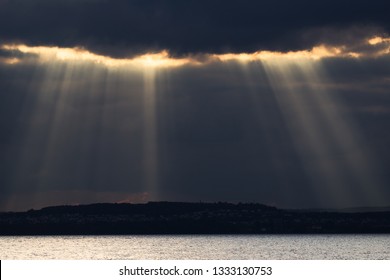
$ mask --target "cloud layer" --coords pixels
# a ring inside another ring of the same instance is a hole
[[[386,1],[373,0],[368,6],[366,1],[339,1],[334,0],[319,2],[305,0],[297,1],[279,0],[275,1],[233,0],[223,1],[213,0],[203,1],[193,0],[185,1],[163,0],[116,0],[112,1],[100,0],[71,1],[67,0],[1,0],[0,5],[0,41],[23,43],[30,45],[52,45],[64,47],[82,46],[96,53],[117,57],[131,56],[135,54],[160,51],[166,49],[176,56],[192,53],[200,53],[253,52],[259,50],[284,51],[308,49],[323,43],[334,45],[350,44],[377,35],[382,35],[390,32],[390,26],[388,14],[389,6]]]

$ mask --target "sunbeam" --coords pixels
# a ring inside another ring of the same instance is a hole
[[[373,205],[381,200],[380,194],[376,192],[379,182],[372,172],[372,161],[365,146],[361,143],[361,137],[341,112],[341,105],[332,97],[333,93],[325,89],[327,76],[321,66],[321,62],[308,59],[294,60],[275,59],[262,61],[277,100],[288,126],[296,147],[300,154],[305,167],[319,198],[324,206],[332,200],[332,207],[353,206],[358,202],[367,205]]]
[[[338,44],[323,44],[307,49],[281,52],[264,50],[248,53],[199,53],[174,56],[167,50],[124,58],[113,58],[79,47],[72,48],[10,44],[0,45],[0,69],[5,76],[10,70],[16,78],[6,82],[0,77],[13,109],[12,122],[16,128],[10,129],[3,123],[15,143],[3,136],[12,153],[5,184],[11,193],[2,205],[3,209],[18,208],[18,193],[21,206],[29,199],[30,207],[46,206],[52,202],[80,203],[101,201],[106,193],[112,202],[168,199],[197,200],[205,199],[247,200],[291,207],[302,205],[320,207],[336,207],[386,205],[385,169],[359,129],[353,97],[346,110],[338,90],[354,91],[359,87],[349,81],[337,81],[337,74],[328,69],[370,62],[373,69],[378,69],[378,90],[370,89],[367,85],[376,84],[376,77],[367,79],[365,91],[377,94],[373,99],[373,105],[377,106],[379,101],[387,102],[388,83],[387,66],[390,42],[389,38],[376,36],[361,40],[353,46]],[[385,134],[382,122],[369,126],[380,135]],[[390,112],[386,104],[380,104],[381,115]],[[9,113],[4,105],[5,117]]]
[[[157,100],[156,93],[156,73],[154,69],[150,67],[145,67],[144,72],[144,92],[143,99],[144,104],[143,108],[144,114],[143,118],[144,120],[144,165],[145,187],[147,192],[151,194],[151,198],[157,199],[158,169],[158,141],[157,137],[158,133],[157,128],[157,116],[156,107],[157,109],[156,100]]]

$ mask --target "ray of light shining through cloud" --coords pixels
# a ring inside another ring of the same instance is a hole
[[[274,92],[297,149],[301,155],[305,168],[313,181],[312,185],[317,187],[316,191],[318,198],[327,201],[333,201],[335,207],[342,207],[342,205],[352,205],[356,199],[366,199],[365,203],[369,205],[376,201],[381,200],[380,194],[371,191],[370,185],[375,183],[376,179],[371,173],[372,163],[359,142],[359,134],[353,130],[353,126],[339,113],[341,104],[334,100],[329,92],[321,87],[321,83],[326,83],[326,75],[321,68],[321,62],[306,60],[291,61],[280,59],[281,60],[264,61],[264,66]]]
[[[343,45],[319,45],[307,50],[279,52],[273,51],[259,51],[251,53],[193,54],[176,57],[166,50],[124,58],[115,58],[94,53],[82,48],[69,48],[7,44],[0,45],[0,49],[10,55],[0,57],[0,65],[13,71],[27,67],[29,72],[21,70],[20,77],[28,80],[21,92],[18,121],[24,128],[8,183],[14,191],[9,197],[2,209],[21,209],[26,202],[32,207],[44,206],[49,197],[52,204],[70,204],[100,202],[141,202],[171,198],[168,194],[176,192],[172,185],[188,182],[174,172],[188,166],[187,175],[200,181],[198,173],[222,188],[235,180],[258,186],[258,191],[250,189],[254,201],[293,207],[298,207],[288,199],[299,195],[290,183],[291,177],[302,183],[306,179],[297,179],[300,169],[284,177],[286,170],[298,168],[296,162],[301,164],[311,187],[298,190],[310,193],[321,207],[341,207],[361,205],[385,205],[387,200],[384,193],[383,178],[377,172],[379,164],[351,114],[347,115],[342,98],[337,97],[341,82],[327,70],[329,64],[344,61],[357,64],[368,60],[376,62],[390,53],[390,38],[374,36],[357,49]],[[204,198],[207,191],[200,188],[182,191],[181,199],[193,191],[195,200]],[[239,199],[241,193],[235,195],[230,186],[225,188],[227,200]],[[209,171],[210,167],[221,166],[220,179]],[[286,137],[292,140],[292,150]],[[380,80],[385,84],[389,77]],[[265,190],[267,183],[272,190]],[[248,168],[237,169],[242,165]],[[214,193],[210,199],[217,197]]]

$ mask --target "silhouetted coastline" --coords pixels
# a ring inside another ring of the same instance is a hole
[[[364,233],[390,233],[390,210],[377,211],[355,212],[351,213],[347,211],[339,212],[327,210],[320,211],[308,210],[283,210],[261,204],[247,203],[232,204],[228,203],[149,202],[145,204],[112,204],[108,203],[74,206],[61,206],[47,207],[40,210],[32,210],[25,212],[16,212],[0,213],[0,235],[115,235],[138,234],[341,234]]]

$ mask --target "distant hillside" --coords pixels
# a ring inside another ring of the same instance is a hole
[[[17,213],[0,213],[0,235],[85,235],[140,234],[266,234],[328,233],[390,233],[390,211],[383,211],[359,213],[354,213],[318,211],[301,211],[283,210],[259,204],[247,203],[238,204],[224,203],[194,203],[172,202],[150,202],[146,204],[98,204],[74,206],[57,206]]]
[[[340,212],[360,213],[375,212],[390,212],[390,207],[358,207],[354,208],[345,208],[340,210]]]
[[[322,208],[302,209],[288,209],[288,211],[297,212],[324,212],[345,213],[362,213],[383,212],[390,212],[390,207],[352,207],[348,208]]]

